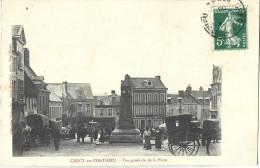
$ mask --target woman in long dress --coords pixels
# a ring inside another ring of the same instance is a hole
[[[145,142],[144,149],[148,150],[151,149],[150,139],[151,135],[151,131],[150,133],[148,126],[146,129],[146,131],[144,131]]]
[[[233,24],[234,24],[242,26],[242,23],[239,23],[235,20],[239,18],[238,16],[232,15],[230,11],[229,10],[228,15],[223,23],[221,24],[220,29],[221,31],[225,31],[226,39],[226,40],[225,44],[228,45],[228,48],[231,48],[231,45],[237,45],[237,47],[239,47],[241,39],[234,35],[233,28]]]
[[[162,132],[159,128],[158,126],[155,131],[155,149],[159,150],[160,148],[161,150],[161,144],[162,136]]]

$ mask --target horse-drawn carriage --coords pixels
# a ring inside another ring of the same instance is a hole
[[[166,117],[166,124],[168,136],[168,146],[169,150],[172,154],[176,156],[183,155],[189,156],[196,155],[199,149],[200,145],[200,139],[202,136],[202,145],[204,145],[206,140],[206,146],[207,154],[210,155],[209,150],[209,145],[212,139],[213,140],[219,140],[221,136],[221,134],[219,126],[219,121],[215,119],[209,119],[204,121],[203,124],[203,128],[204,129],[200,128],[200,122],[198,121],[192,121],[193,114],[183,114],[183,115],[179,115],[168,117]]]
[[[27,125],[31,127],[30,142],[31,145],[36,145],[36,140],[39,136],[42,143],[47,145],[50,143],[51,133],[50,121],[48,117],[44,115],[40,114],[33,114],[26,117]]]
[[[189,114],[183,114],[185,115],[180,115],[168,117],[166,117],[166,123],[168,134],[168,146],[169,150],[172,154],[176,156],[181,155],[196,155],[199,149],[200,144],[199,140],[200,132],[200,128],[194,126],[191,121],[193,115]]]

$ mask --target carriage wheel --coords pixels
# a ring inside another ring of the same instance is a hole
[[[168,144],[169,151],[175,156],[187,156],[196,155],[199,149],[199,141],[197,140],[185,140],[188,138],[185,138],[185,134],[181,132],[174,135],[171,140]]]

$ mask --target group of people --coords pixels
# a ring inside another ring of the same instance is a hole
[[[81,142],[80,141],[81,138],[83,143],[84,143],[84,138],[85,138],[87,134],[89,134],[91,141],[92,144],[93,140],[97,141],[97,139],[100,141],[98,142],[104,143],[107,139],[108,141],[111,134],[111,130],[107,128],[106,129],[102,128],[100,129],[100,133],[99,140],[98,137],[98,129],[96,128],[91,127],[87,128],[83,125],[85,124],[80,124],[82,125],[78,126],[77,135],[77,142]]]
[[[145,131],[143,132],[143,136],[145,140],[144,149],[149,150],[151,149],[151,138],[152,134],[148,127],[147,127]],[[162,132],[159,128],[158,126],[155,130],[154,135],[155,133],[155,149],[160,150],[161,148],[162,141],[163,135],[162,137]]]

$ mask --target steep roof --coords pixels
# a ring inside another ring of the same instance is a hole
[[[132,88],[161,88],[166,89],[165,85],[162,82],[159,78],[159,77],[150,78],[146,78],[140,77],[141,78],[132,77],[130,78],[132,83]]]
[[[108,96],[94,96],[94,101],[95,105],[99,105],[99,101],[100,103],[102,100],[103,104],[104,105],[111,105],[112,104]]]
[[[191,91],[191,93],[194,97],[198,98],[199,97],[205,97],[203,98],[207,97],[211,97],[211,93],[208,91]]]
[[[12,34],[13,38],[15,36],[20,36],[21,40],[26,44],[26,40],[24,32],[24,29],[22,25],[13,25],[12,28]]]
[[[48,85],[48,89],[49,87],[55,94],[55,95],[59,97],[60,98],[62,98],[63,92],[62,83],[48,83],[47,87]]]
[[[93,96],[91,87],[89,83],[68,83],[67,86],[67,91],[70,96],[74,99],[93,99]],[[82,94],[80,93],[81,91],[82,93]]]
[[[25,74],[33,83],[37,84],[38,83],[45,83],[43,82],[44,78],[43,76],[37,76],[33,70],[32,70],[30,66],[26,66],[25,64],[24,69]]]
[[[194,96],[190,95],[184,95],[183,97],[182,95],[182,100],[182,104],[200,104],[200,103]],[[181,96],[180,96],[177,94],[167,94],[167,98],[168,97],[172,99],[171,102],[172,103],[179,103],[178,98],[179,97],[181,97]]]
[[[62,102],[62,101],[54,92],[49,85],[48,87],[47,85],[47,88],[50,92],[49,100],[52,101],[58,102]]]
[[[58,97],[62,98],[62,97],[67,95],[67,98],[70,99],[93,99],[93,96],[91,86],[89,83],[67,83],[67,91],[65,94],[65,83],[49,83],[48,85]]]

